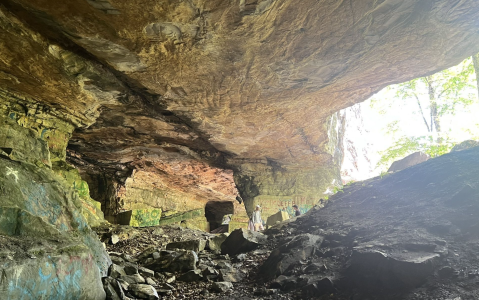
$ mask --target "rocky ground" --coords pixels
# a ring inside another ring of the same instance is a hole
[[[114,263],[126,270],[129,262],[154,270],[144,279],[155,288],[163,299],[270,299],[403,300],[471,300],[479,297],[479,150],[475,148],[445,155],[399,172],[352,184],[332,197],[324,208],[317,207],[300,217],[257,234],[242,230],[235,231],[223,242],[220,237],[206,233],[173,227],[162,228],[128,229],[139,234],[107,247]],[[127,274],[110,274],[117,282],[132,281]],[[104,230],[98,231],[105,241],[110,242],[113,235]],[[116,230],[120,240],[122,230]],[[130,273],[135,274],[137,269],[131,268]]]

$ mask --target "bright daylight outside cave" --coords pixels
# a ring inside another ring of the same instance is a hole
[[[365,0],[361,1],[287,0],[140,0],[2,0],[0,10],[0,299],[14,300],[245,299],[398,300],[479,300],[479,39],[479,0]]]

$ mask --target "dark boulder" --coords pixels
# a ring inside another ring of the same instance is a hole
[[[243,228],[233,231],[225,240],[221,245],[221,254],[227,254],[233,256],[242,253],[248,252],[256,249],[261,245],[266,243],[267,238],[262,234],[258,232],[254,232]]]

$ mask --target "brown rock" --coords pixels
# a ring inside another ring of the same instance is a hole
[[[396,172],[407,168],[426,161],[431,158],[430,157],[430,156],[422,152],[415,152],[400,160],[394,162],[388,170],[388,172]]]

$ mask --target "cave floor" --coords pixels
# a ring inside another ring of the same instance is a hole
[[[162,299],[314,299],[359,300],[466,300],[479,299],[479,148],[445,155],[399,172],[351,184],[330,198],[324,207],[315,207],[302,216],[274,226],[263,233],[267,236],[267,243],[241,257],[229,257],[208,251],[201,251],[198,258],[222,263],[226,262],[243,275],[241,280],[233,283],[233,289],[222,293],[213,293],[210,288],[213,282],[206,281],[186,282],[174,281],[174,291]],[[107,251],[120,252],[134,256],[151,246],[163,248],[168,242],[196,239],[207,239],[211,237],[209,233],[176,227],[125,229],[116,230],[121,239],[123,232],[130,232],[128,237],[114,245],[107,244]],[[108,241],[111,229],[96,229],[103,241]]]

